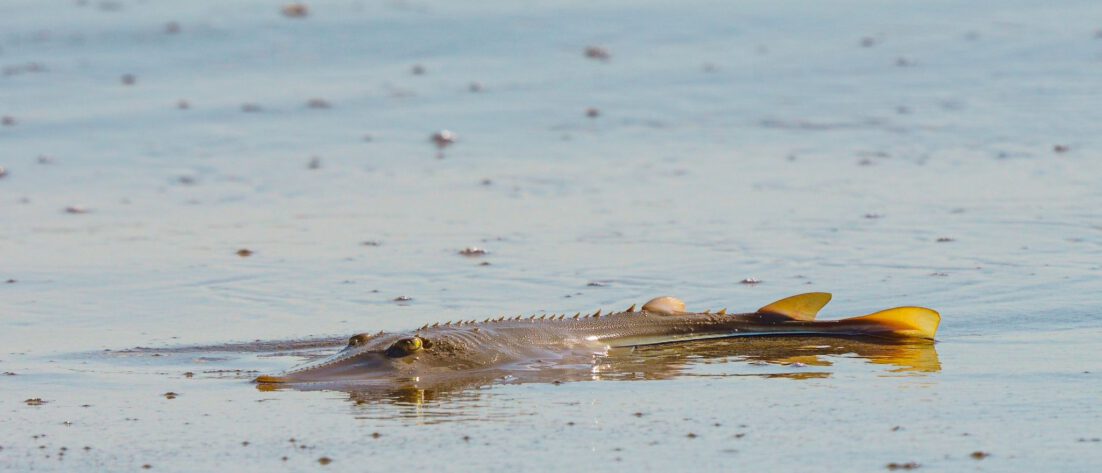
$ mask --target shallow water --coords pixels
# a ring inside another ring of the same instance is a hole
[[[1101,46],[1098,2],[1000,2],[999,8],[954,3],[808,2],[683,3],[505,2],[312,2],[306,19],[280,16],[277,2],[91,2],[12,0],[0,5],[0,114],[15,121],[0,128],[0,282],[0,328],[0,392],[0,469],[208,471],[214,469],[363,471],[415,467],[437,470],[685,469],[882,471],[888,463],[918,462],[923,470],[1096,471],[1102,463],[1099,279],[1102,274],[1102,161],[1099,156]],[[833,340],[784,341],[763,364],[738,343],[631,355],[610,370],[556,384],[542,378],[398,392],[262,391],[246,381],[257,371],[277,371],[318,353],[269,347],[231,350],[224,343],[348,336],[361,331],[406,329],[446,319],[623,308],[661,294],[676,294],[695,309],[751,310],[780,297],[811,290],[834,292],[824,318],[850,316],[904,303],[934,307],[944,316],[938,342],[917,370],[880,362],[888,355]],[[457,143],[438,152],[428,137],[442,128],[458,133]],[[661,376],[649,376],[630,361],[658,360]],[[608,48],[607,63],[583,56],[591,44]],[[482,258],[458,255],[468,245],[487,249]],[[310,108],[316,97],[332,107]]]

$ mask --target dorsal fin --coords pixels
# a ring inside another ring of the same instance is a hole
[[[637,305],[633,304],[624,312],[635,312],[636,306]]]
[[[760,314],[769,314],[780,315],[794,320],[807,321],[813,321],[820,309],[826,305],[832,298],[831,294],[820,292],[811,292],[792,296],[782,299],[760,308],[757,312]]]
[[[648,312],[666,315],[676,315],[685,312],[685,305],[683,301],[671,296],[663,296],[652,299],[643,305],[642,310]]]

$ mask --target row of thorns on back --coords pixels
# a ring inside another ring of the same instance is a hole
[[[418,330],[424,330],[430,328],[435,328],[441,326],[459,326],[479,323],[477,320],[461,320],[454,322],[450,321],[443,323],[435,323],[422,325]],[[565,314],[551,315],[544,314],[539,316],[533,315],[529,316],[526,320],[532,321],[541,320],[563,320],[568,317]],[[504,316],[497,318],[487,318],[480,323],[487,323],[507,321],[518,321],[524,319],[523,315],[519,315],[511,318]],[[576,320],[592,318],[598,318],[602,316],[602,310],[598,310],[594,313],[590,314],[585,314],[577,313],[569,319]],[[636,312],[636,307],[634,304],[622,313],[632,313]],[[716,315],[727,315],[727,309],[725,308],[717,312]],[[702,314],[710,314],[711,310],[706,310]]]

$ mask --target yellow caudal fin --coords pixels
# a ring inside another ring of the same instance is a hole
[[[863,316],[844,319],[840,322],[848,324],[870,324],[879,326],[896,335],[933,339],[935,335],[940,322],[940,316],[938,312],[924,307],[898,307]]]
[[[756,311],[760,314],[771,314],[783,316],[793,320],[806,321],[814,321],[818,312],[831,300],[832,295],[828,293],[818,292],[814,292],[791,296],[777,301],[763,307]]]

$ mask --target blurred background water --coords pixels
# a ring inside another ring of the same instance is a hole
[[[1099,277],[1102,272],[1102,169],[1097,128],[1102,118],[1102,5],[1091,1],[970,3],[960,2],[495,2],[311,1],[305,17],[281,15],[281,1],[7,1],[0,10],[0,372],[0,459],[6,470],[207,470],[233,465],[247,471],[322,468],[352,471],[417,467],[439,470],[712,469],[871,471],[915,461],[925,470],[1095,471],[1101,462]],[[936,370],[900,371],[859,352],[823,352],[814,363],[756,365],[733,345],[730,356],[690,357],[662,380],[515,384],[364,399],[342,392],[257,392],[237,370],[277,370],[302,357],[143,351],[95,356],[101,350],[303,338],[412,328],[427,322],[505,314],[619,309],[661,294],[675,294],[697,309],[751,310],[777,298],[812,289],[836,294],[824,317],[849,316],[901,304],[929,305],[943,314]],[[444,129],[456,134],[455,142],[440,149],[429,138]],[[488,252],[476,258],[457,254],[472,245]]]

